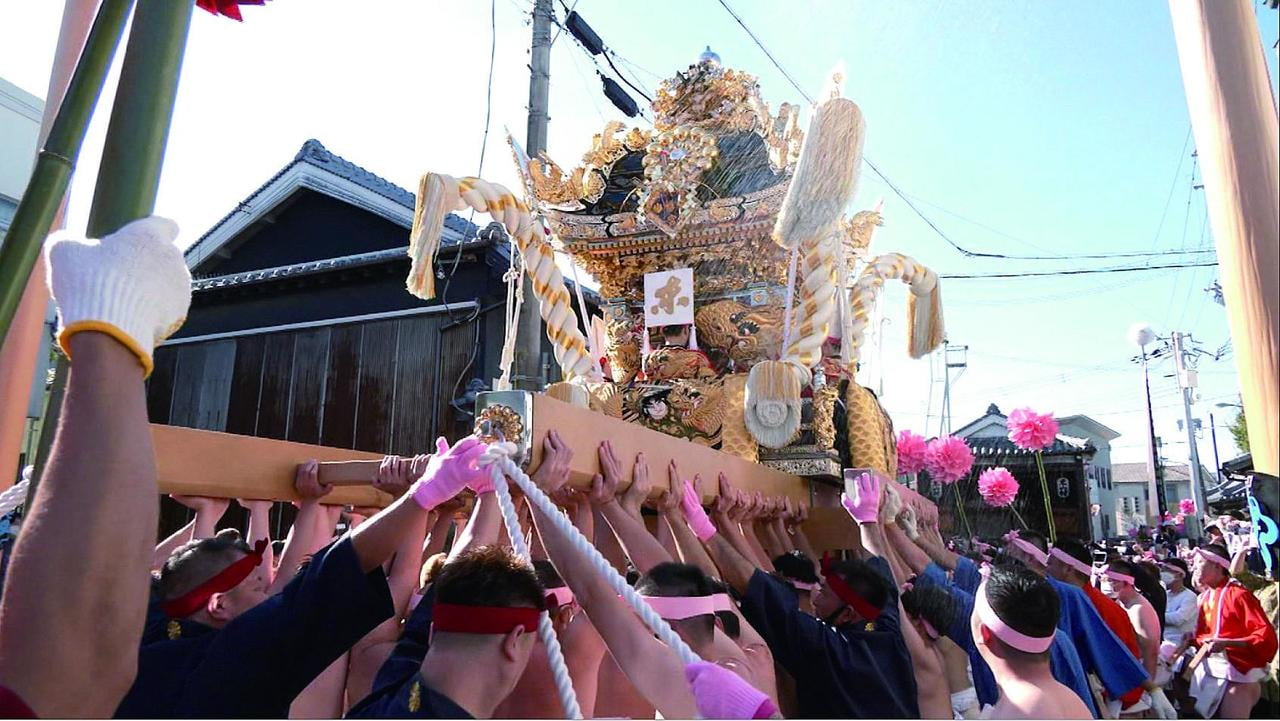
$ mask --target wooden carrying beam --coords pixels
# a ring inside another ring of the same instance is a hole
[[[553,429],[575,450],[570,469],[570,484],[586,489],[600,469],[597,448],[606,440],[611,442],[622,466],[621,488],[631,485],[635,455],[643,451],[648,463],[650,477],[657,492],[668,484],[668,462],[675,459],[684,478],[692,479],[696,473],[702,476],[703,501],[708,504],[718,493],[718,473],[724,472],[735,487],[747,491],[757,491],[767,496],[788,496],[795,502],[809,503],[808,482],[804,479],[703,446],[584,408],[573,406],[541,394],[530,394],[532,422],[530,438],[531,458],[528,468],[531,474],[542,461],[543,443],[549,431]]]
[[[239,435],[152,424],[161,492],[227,498],[264,498],[276,500],[296,500],[293,484],[296,465],[311,459],[321,460],[320,482],[342,486],[325,498],[327,503],[382,507],[391,501],[388,495],[363,486],[371,483],[382,456],[378,454]],[[532,450],[528,473],[535,472],[543,457],[542,443],[552,428],[575,450],[570,469],[570,484],[586,489],[600,469],[597,450],[601,442],[610,439],[622,463],[622,488],[631,484],[635,455],[645,452],[656,494],[667,485],[667,464],[675,458],[684,477],[703,476],[703,501],[708,503],[718,494],[717,476],[723,470],[736,487],[770,496],[788,496],[795,502],[810,502],[807,481],[731,455],[538,394],[519,394],[532,421],[525,433]]]
[[[381,507],[390,503],[392,497],[369,486],[382,456],[378,454],[277,440],[157,424],[151,424],[160,491],[164,493],[225,498],[265,499],[287,501],[298,500],[293,484],[297,465],[312,459],[320,460],[319,481],[339,486],[323,499],[326,504]]]

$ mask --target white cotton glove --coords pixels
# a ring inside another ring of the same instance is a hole
[[[1167,698],[1162,689],[1157,688],[1148,692],[1152,708],[1158,719],[1163,719],[1170,720],[1179,718],[1177,712]]]
[[[919,532],[918,521],[915,509],[909,506],[904,506],[897,516],[897,524],[903,531],[908,538],[913,541],[917,540],[919,536]]]
[[[134,352],[148,376],[153,368],[152,354],[155,346],[177,330],[186,318],[191,296],[191,278],[181,252],[174,243],[179,228],[172,220],[153,216],[134,221],[100,240],[79,238],[63,232],[52,235],[46,243],[47,282],[57,306],[59,319],[58,342],[64,353],[70,356],[68,339],[79,331],[95,331],[107,334]]]

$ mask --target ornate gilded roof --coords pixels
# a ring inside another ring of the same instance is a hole
[[[714,53],[706,52],[699,62],[662,83],[654,99],[654,129],[628,128],[621,122],[608,122],[578,166],[567,173],[547,156],[531,159],[521,168],[532,203],[546,218],[564,248],[601,282],[604,297],[635,296],[643,273],[670,268],[694,266],[700,294],[721,292],[760,282],[781,283],[785,273],[785,253],[769,239],[797,160],[803,136],[797,125],[798,107],[784,103],[776,116],[771,115],[753,75],[723,67]]]

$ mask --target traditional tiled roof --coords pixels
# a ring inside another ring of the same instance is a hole
[[[1135,463],[1112,463],[1112,477],[1114,482],[1148,482],[1147,470],[1145,461]],[[1163,479],[1167,482],[1190,481],[1189,464],[1183,463],[1163,465]],[[1201,477],[1206,480],[1214,477],[1209,470],[1201,465]]]
[[[331,152],[315,139],[308,139],[295,156],[293,163],[304,162],[327,170],[388,198],[410,209],[415,207],[415,194]],[[458,232],[469,238],[474,237],[477,229],[475,225],[450,212],[445,219],[445,226]]]
[[[247,271],[231,274],[192,280],[192,291],[200,291],[239,286],[343,269],[372,265],[407,258],[407,246],[289,265]],[[477,245],[483,245],[483,242],[472,241]]]
[[[993,457],[1016,456],[1022,455],[1031,456],[1033,452],[1018,447],[1006,437],[974,437],[965,439],[969,445],[975,457]],[[1058,436],[1053,445],[1044,451],[1045,456],[1061,455],[1092,454],[1096,452],[1096,448],[1085,439],[1072,438],[1067,436]]]
[[[331,152],[315,139],[308,139],[302,146],[292,161],[260,186],[234,209],[219,220],[199,239],[188,248],[188,253],[201,246],[202,242],[238,213],[243,206],[262,193],[278,179],[298,164],[303,163],[325,170],[388,199],[412,211],[415,205],[415,197],[413,193]],[[450,212],[445,219],[445,226],[461,234],[467,239],[474,238],[476,233],[475,225]],[[442,243],[452,242],[446,238],[442,237]]]

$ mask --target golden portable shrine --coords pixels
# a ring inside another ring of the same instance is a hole
[[[554,424],[584,452],[575,479],[588,482],[596,461],[587,441],[601,435],[654,455],[680,459],[686,472],[714,473],[716,464],[751,464],[743,487],[786,494],[819,506],[835,506],[842,467],[868,467],[896,476],[896,446],[891,420],[873,393],[855,379],[869,314],[886,279],[908,284],[909,354],[918,358],[940,345],[944,329],[937,274],[902,254],[869,255],[871,236],[882,220],[877,209],[845,216],[856,186],[865,126],[857,105],[839,95],[838,73],[805,132],[798,126],[799,108],[785,103],[772,115],[753,76],[724,66],[709,50],[698,62],[663,83],[653,103],[652,130],[607,123],[577,167],[567,172],[546,154],[531,159],[513,139],[509,141],[523,182],[523,199],[487,180],[428,173],[421,178],[409,251],[413,262],[407,287],[420,298],[435,296],[433,259],[445,214],[467,208],[489,213],[504,225],[519,253],[510,280],[531,283],[564,377],[542,396],[509,390],[515,323],[509,321],[500,380],[478,400],[477,429],[489,437],[522,441],[536,465],[543,435]],[[581,323],[555,257],[560,250],[599,282],[604,315]],[[672,443],[615,423],[620,420],[685,442]]]

